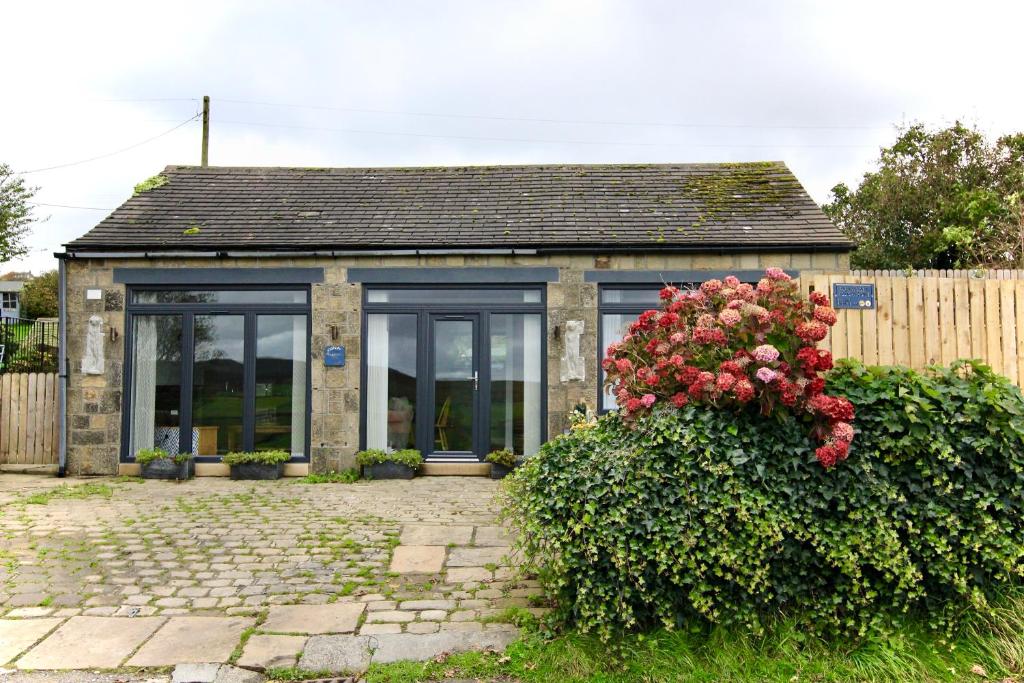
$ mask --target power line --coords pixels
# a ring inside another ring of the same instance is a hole
[[[541,139],[531,138],[434,134],[363,129],[325,127],[218,119],[216,123],[220,124],[335,132],[376,135],[444,139],[552,144],[571,144],[601,146],[677,147],[692,148],[871,148],[875,145],[835,144],[722,144],[710,143],[637,142]]]
[[[112,211],[115,210],[111,208],[97,207],[83,206],[48,203],[29,201],[28,203],[36,206],[60,208],[85,210],[108,211]]]
[[[171,133],[191,122],[197,120],[200,114],[195,115],[173,127],[157,135],[134,144],[111,152],[72,162],[41,168],[17,172],[18,175],[22,175],[64,168],[79,165],[106,158],[126,152],[154,141]]]
[[[848,125],[833,125],[742,124],[694,122],[645,122],[602,120],[579,120],[532,117],[523,117],[406,111],[289,103],[283,103],[217,98],[218,102],[259,106],[308,109],[314,110],[399,115],[425,117],[522,122],[582,125],[692,128],[786,129],[809,130],[888,130],[890,126]]]

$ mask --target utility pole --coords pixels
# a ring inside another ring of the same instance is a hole
[[[210,96],[203,96],[202,123],[202,137],[201,160],[201,167],[208,167],[209,128],[210,112]]]

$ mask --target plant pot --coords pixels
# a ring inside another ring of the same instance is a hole
[[[363,466],[363,477],[369,479],[404,479],[406,480],[414,478],[416,471],[411,467],[404,464],[392,462],[386,462]]]
[[[189,459],[181,463],[177,463],[168,458],[161,458],[140,465],[141,475],[142,479],[176,480],[187,480],[193,477],[195,472],[195,464],[193,459]]]
[[[514,467],[510,467],[494,463],[491,463],[490,478],[493,480],[500,480],[504,478],[513,471]]]
[[[284,468],[284,463],[273,464],[257,463],[242,463],[230,466],[230,479],[235,480],[276,480],[283,476]]]

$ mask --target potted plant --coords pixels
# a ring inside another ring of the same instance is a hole
[[[503,479],[506,476],[516,467],[517,463],[516,455],[510,450],[505,449],[490,452],[485,458],[485,461],[491,464],[491,470],[490,475],[492,479],[497,480]]]
[[[381,449],[367,449],[356,454],[356,462],[362,466],[363,476],[368,479],[412,479],[422,463],[422,457],[419,451],[414,449],[407,449],[388,452]]]
[[[142,479],[187,480],[194,476],[194,461],[190,453],[182,453],[172,456],[161,448],[141,449],[135,455],[135,462],[140,465]]]
[[[230,479],[235,480],[272,480],[280,478],[283,474],[285,462],[291,459],[290,454],[282,450],[267,450],[269,451],[246,452],[235,452],[226,454],[221,461],[230,466]]]

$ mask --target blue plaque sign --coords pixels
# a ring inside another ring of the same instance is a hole
[[[324,365],[330,367],[343,367],[345,364],[345,348],[342,346],[329,346],[325,348],[324,355]]]
[[[874,309],[876,305],[875,288],[874,284],[852,284],[834,283],[832,302],[835,309]]]

